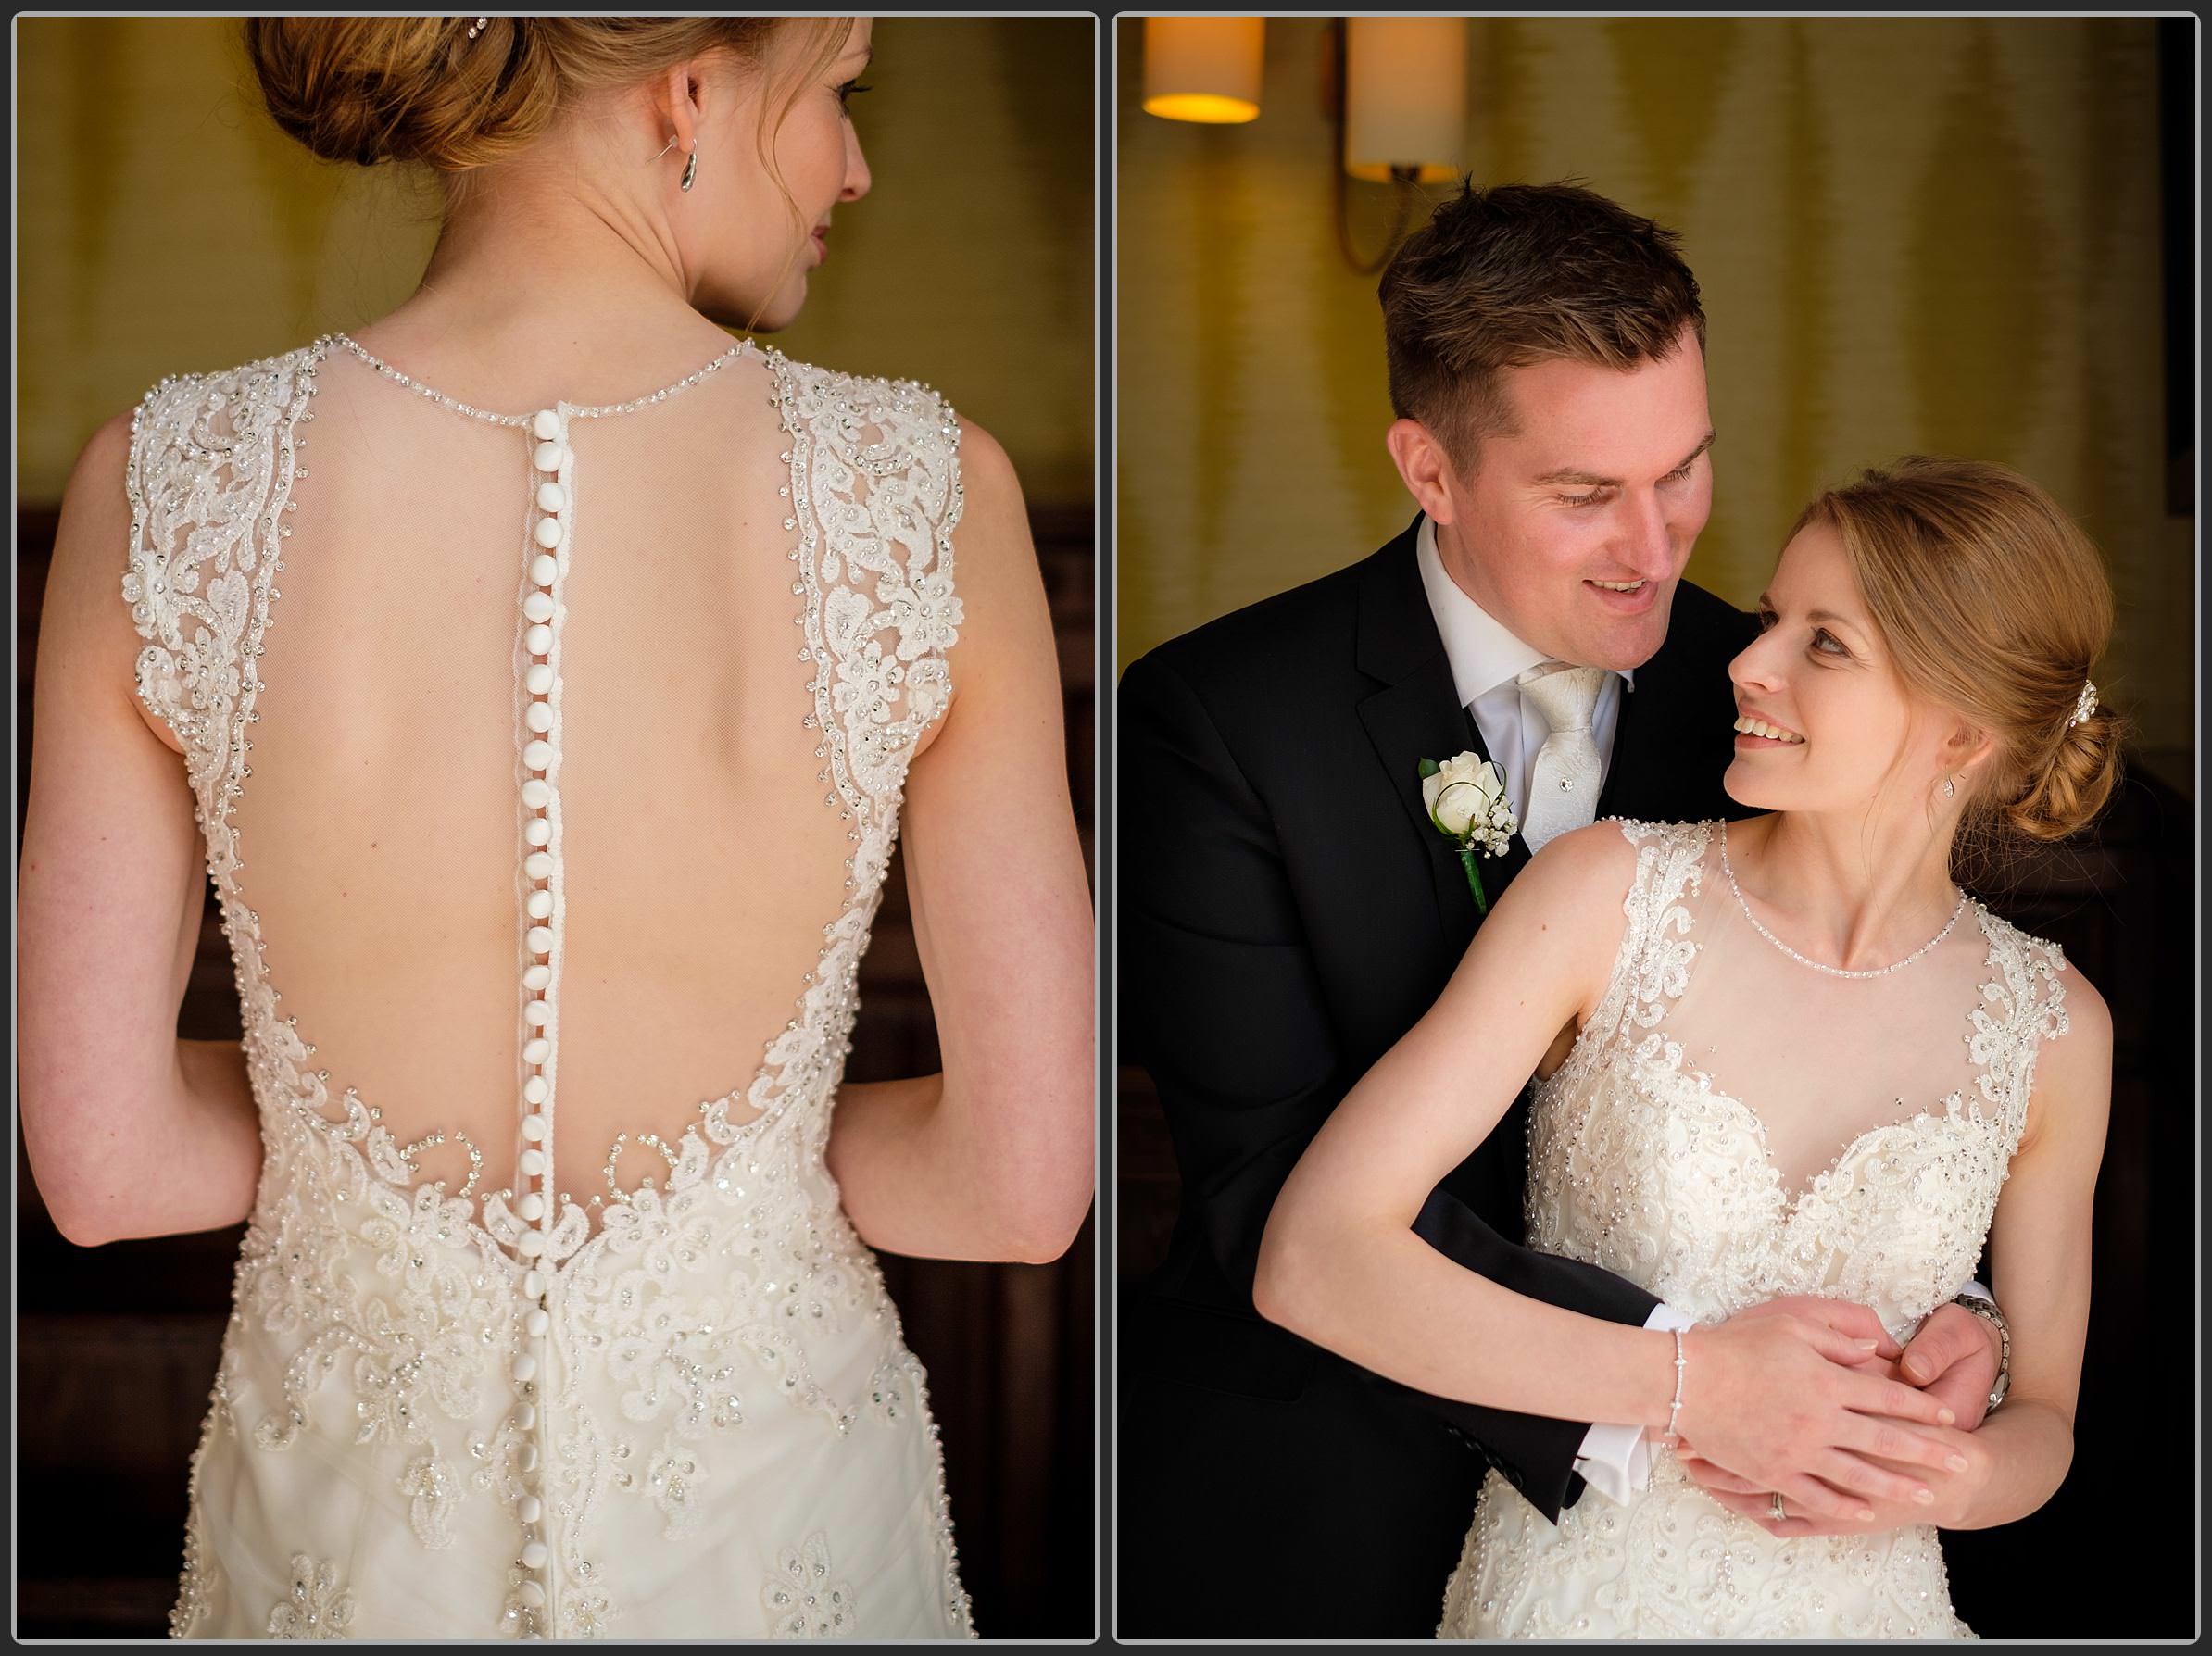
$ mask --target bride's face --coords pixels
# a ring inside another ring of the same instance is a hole
[[[699,273],[693,301],[703,313],[727,325],[772,331],[790,324],[805,303],[811,273],[827,258],[833,209],[865,194],[872,181],[848,107],[871,55],[873,19],[857,17],[833,59],[820,63],[819,37],[798,20],[774,31],[761,61],[724,78],[729,94],[704,113],[698,135],[699,161],[694,187],[672,217],[685,239],[685,265]]]
[[[1841,535],[1833,526],[1816,521],[1791,540],[1758,606],[1761,634],[1728,667],[1739,714],[1733,759],[1723,779],[1726,791],[1740,803],[1762,809],[1796,811],[1867,809],[1884,801],[1924,798],[1941,766],[1942,719],[1913,696],[1895,669],[1854,580]],[[1745,722],[1755,719],[1772,734],[1746,731]]]

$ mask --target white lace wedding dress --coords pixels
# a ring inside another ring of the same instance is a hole
[[[907,767],[949,702],[959,432],[949,408],[922,385],[838,376],[743,344],[685,380],[626,403],[496,415],[457,404],[335,335],[231,372],[164,380],[136,411],[128,479],[134,532],[123,592],[144,640],[136,691],[181,743],[234,965],[265,1158],[191,1486],[179,1637],[937,1637],[972,1635],[924,1374],[823,1160]]]
[[[2065,1033],[2061,953],[1967,900],[1950,933],[1917,960],[1878,974],[1834,976],[1794,960],[1753,922],[1722,864],[1725,831],[1711,823],[1654,826],[1623,822],[1626,926],[1609,988],[1561,1067],[1534,1090],[1526,1211],[1530,1247],[1602,1264],[1703,1324],[1778,1296],[1815,1294],[1866,1304],[1899,1338],[1970,1281],[2023,1126],[2040,1044]],[[1655,1447],[1650,1486],[1621,1506],[1590,1490],[1552,1526],[1495,1471],[1486,1479],[1462,1557],[1444,1595],[1441,1637],[1973,1637],[1953,1612],[1937,1530],[1922,1524],[1866,1537],[1777,1538],[1706,1497],[1665,1449]]]

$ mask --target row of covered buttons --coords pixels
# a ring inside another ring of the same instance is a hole
[[[525,597],[525,667],[524,822],[528,964],[522,973],[525,1064],[516,1215],[528,1224],[516,1246],[526,1261],[535,1261],[547,1250],[552,1222],[552,1173],[549,1152],[550,1124],[544,1109],[551,1092],[546,1071],[552,1052],[551,951],[555,939],[551,810],[555,803],[552,723],[554,588],[559,573],[568,494],[556,477],[568,458],[559,413],[546,408],[532,420],[534,470],[543,475],[534,500],[541,514],[534,526]],[[521,1396],[515,1424],[526,1433],[536,1427],[534,1398],[550,1321],[545,1303],[546,1271],[534,1261],[522,1275],[524,1341],[510,1369]],[[550,1554],[536,1527],[543,1515],[539,1495],[526,1490],[516,1509],[525,1533],[519,1562],[532,1574],[544,1570]],[[543,1611],[545,1587],[533,1578],[521,1583],[520,1598],[532,1611]],[[537,1474],[539,1455],[534,1442],[521,1450],[520,1466],[527,1478]]]

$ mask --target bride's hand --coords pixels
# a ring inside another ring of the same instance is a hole
[[[1840,1301],[1804,1298],[1754,1308],[1719,1325],[1686,1332],[1683,1401],[1676,1422],[1678,1436],[1694,1440],[1703,1457],[1763,1492],[1779,1489],[1800,1512],[1870,1524],[1879,1517],[1870,1499],[1910,1506],[1927,1523],[1935,1493],[1914,1474],[1943,1468],[1954,1450],[1931,1428],[1951,1424],[1956,1415],[1942,1399],[1885,1374],[1862,1371],[1868,1360],[1891,1361],[1899,1351],[1869,1310]]]
[[[1967,1432],[1937,1427],[1936,1432],[1946,1443],[1951,1459],[1943,1468],[1925,1470],[1890,1462],[1892,1470],[1924,1479],[1935,1498],[1930,1504],[1874,1499],[1862,1502],[1860,1512],[1872,1512],[1872,1518],[1832,1518],[1809,1515],[1785,1498],[1789,1516],[1778,1522],[1772,1517],[1771,1494],[1706,1461],[1688,1440],[1678,1441],[1675,1452],[1686,1474],[1717,1502],[1778,1537],[1860,1535],[1883,1532],[1917,1524],[1954,1527],[1985,1481],[1991,1464],[1989,1456]]]

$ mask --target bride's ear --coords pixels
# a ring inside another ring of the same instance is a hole
[[[1994,753],[1996,745],[1992,734],[1962,720],[1954,720],[1945,739],[1943,755],[1946,771],[1966,775],[1974,775]]]
[[[1441,444],[1426,426],[1410,418],[1400,418],[1386,432],[1386,445],[1406,489],[1413,496],[1426,516],[1438,524],[1453,523],[1455,515],[1450,485],[1455,474]]]

